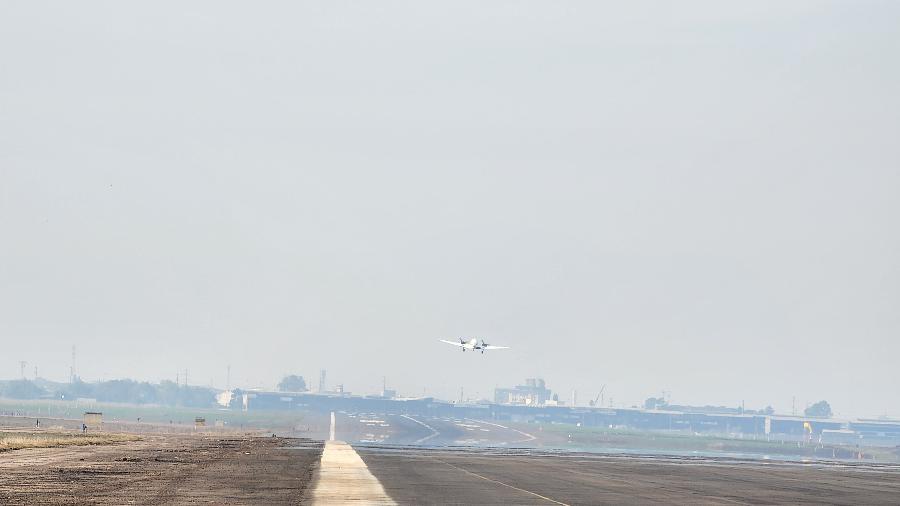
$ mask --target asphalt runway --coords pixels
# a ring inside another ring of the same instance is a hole
[[[402,415],[340,414],[337,420],[338,438],[349,441],[388,495],[398,504],[562,504],[573,505],[626,504],[900,504],[900,466],[850,463],[772,461],[718,457],[573,453],[533,448],[535,436],[522,430],[486,420],[412,417]]]
[[[513,450],[508,452],[496,449],[466,450],[420,450],[408,448],[356,447],[357,452],[393,500],[400,504],[567,504],[571,505],[626,504],[897,504],[900,499],[900,468],[893,466],[779,463],[718,459],[572,455]]]

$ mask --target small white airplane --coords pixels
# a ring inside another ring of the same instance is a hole
[[[507,349],[510,347],[502,346],[498,346],[490,345],[482,339],[474,338],[467,340],[463,338],[459,338],[459,342],[442,339],[439,341],[456,346],[461,347],[464,353],[466,350],[479,351],[483,354],[485,350],[503,349]]]

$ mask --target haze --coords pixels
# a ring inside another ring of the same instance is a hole
[[[0,28],[0,378],[16,378],[23,359],[49,379],[67,379],[72,345],[78,346],[78,373],[86,380],[128,377],[158,382],[188,368],[191,383],[224,386],[229,363],[233,386],[271,388],[285,373],[299,373],[315,384],[320,368],[354,394],[379,391],[383,380],[406,395],[491,397],[493,388],[540,376],[566,400],[574,387],[583,403],[605,384],[616,405],[633,405],[666,390],[677,403],[773,406],[780,412],[826,398],[839,416],[900,415],[898,332],[900,328],[900,203],[900,3],[855,1],[838,2],[446,2],[269,2],[255,5],[226,2],[4,2]],[[513,349],[472,357],[437,340],[472,335]]]

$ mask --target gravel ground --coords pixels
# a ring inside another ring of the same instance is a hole
[[[220,504],[263,505],[298,504],[311,480],[321,452],[321,443],[289,438],[187,435],[143,436],[141,441],[98,447],[71,447],[19,450],[0,453],[0,505],[148,504]]]

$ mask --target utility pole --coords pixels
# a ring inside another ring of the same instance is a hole
[[[70,383],[74,383],[76,378],[76,347],[74,344],[72,347],[71,354],[70,377]]]
[[[22,380],[26,380],[25,373],[25,369],[27,365],[27,361],[19,361],[20,367],[20,371]]]
[[[37,380],[38,378],[38,368],[35,364],[34,369],[34,379]]]
[[[226,384],[226,390],[230,390],[230,380],[231,364],[227,365]]]

